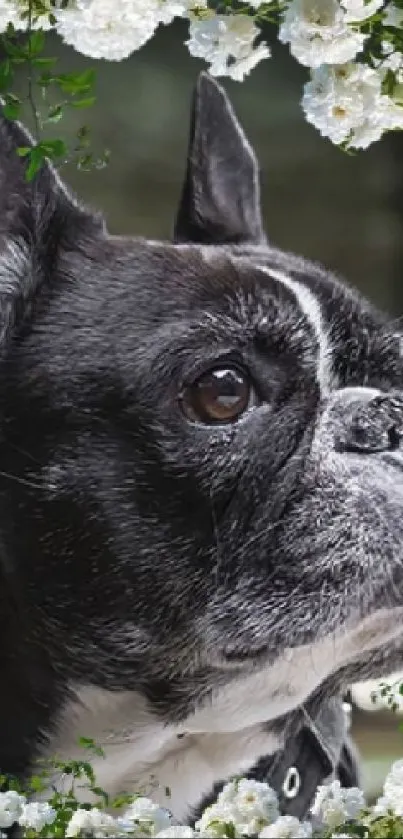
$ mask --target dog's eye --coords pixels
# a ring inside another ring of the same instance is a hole
[[[182,409],[187,418],[194,422],[201,422],[207,424],[217,424],[234,423],[244,412],[258,402],[255,390],[247,373],[234,367],[217,367],[205,373],[192,384],[186,387],[181,395],[181,403]]]

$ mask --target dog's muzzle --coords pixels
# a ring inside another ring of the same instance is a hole
[[[350,452],[368,454],[396,451],[401,447],[403,432],[403,393],[399,392],[395,393],[385,394],[367,388],[350,388],[340,392],[339,401],[335,409],[340,419],[342,427],[335,436],[335,449],[340,452]]]

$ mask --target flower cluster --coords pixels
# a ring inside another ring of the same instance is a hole
[[[365,711],[378,711],[384,709],[389,709],[397,713],[403,713],[403,673],[398,670],[380,683],[377,679],[369,680],[351,685],[351,696],[355,705]]]
[[[302,106],[307,120],[333,142],[346,148],[363,149],[382,137],[386,131],[403,129],[403,0],[244,0],[240,3],[230,0],[217,5],[209,0],[121,0],[118,4],[109,0],[0,0],[0,34],[11,24],[14,30],[46,30],[54,27],[63,40],[79,52],[96,59],[122,60],[143,46],[154,34],[159,26],[169,24],[176,18],[188,19],[189,33],[186,44],[191,55],[207,62],[210,74],[242,81],[261,60],[270,56],[270,50],[261,38],[261,24],[268,21],[278,27],[278,39],[288,46],[292,55],[310,71],[310,79],[304,87]]]
[[[66,797],[54,795],[50,803],[45,801],[31,801],[19,791],[0,792],[0,837],[7,836],[3,831],[16,824],[20,826],[20,835],[32,839],[38,837],[146,837],[158,839],[204,837],[235,839],[239,837],[257,837],[261,839],[314,839],[319,836],[328,839],[342,839],[353,836],[377,839],[403,835],[403,760],[399,760],[392,767],[385,781],[383,794],[372,808],[366,805],[363,792],[359,788],[343,789],[338,780],[318,787],[308,820],[302,821],[292,816],[280,815],[277,795],[267,784],[248,779],[232,780],[225,785],[214,804],[208,806],[194,827],[177,824],[170,812],[144,796],[133,797],[123,816],[114,816],[106,812],[107,796],[95,806],[91,804],[78,804],[74,792],[74,782]],[[95,779],[89,763],[82,763],[79,769],[72,761],[71,773],[77,780],[84,766],[84,774],[91,779],[90,789],[99,793],[99,788],[92,786]],[[69,767],[63,764],[64,772]]]

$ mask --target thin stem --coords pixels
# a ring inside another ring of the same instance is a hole
[[[31,47],[31,41],[30,37],[32,32],[33,10],[33,0],[28,0],[28,78],[28,94],[27,96],[33,117],[34,127],[34,135],[36,142],[39,142],[40,132],[40,124],[38,112],[35,101],[34,92],[34,70],[32,62]]]

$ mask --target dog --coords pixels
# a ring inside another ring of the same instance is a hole
[[[78,737],[93,738],[106,754],[93,762],[99,785],[112,795],[123,790],[150,792],[182,822],[188,821],[215,785],[279,756],[301,713],[312,720],[354,681],[392,671],[401,659],[403,599],[403,381],[402,332],[355,291],[323,267],[272,247],[265,235],[260,206],[258,162],[224,90],[204,72],[196,82],[184,184],[171,242],[108,235],[102,216],[78,203],[47,162],[30,183],[16,149],[31,142],[23,127],[2,117],[0,124],[0,567],[1,689],[0,696],[0,772],[25,779],[43,757],[79,757]]]

